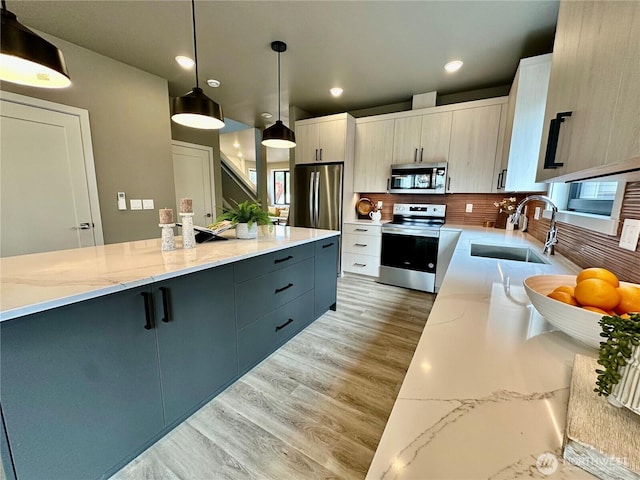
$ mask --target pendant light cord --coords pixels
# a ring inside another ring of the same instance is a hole
[[[8,10],[6,8],[6,1],[4,0],[1,1],[2,9],[4,11]]]
[[[197,45],[196,35],[196,31],[195,8],[195,0],[192,0],[192,18],[193,32],[194,50],[195,64],[196,84],[196,88],[199,88],[198,69]],[[2,0],[3,3],[6,0]]]
[[[281,85],[280,64],[280,56],[281,52],[279,50],[278,53],[278,103],[278,120],[281,120],[281,97],[280,99],[281,91]]]

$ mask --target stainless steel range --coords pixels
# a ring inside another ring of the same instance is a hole
[[[446,205],[420,204],[394,204],[393,221],[382,225],[381,267],[380,267],[379,282],[429,292],[434,292],[440,230],[445,221]]]

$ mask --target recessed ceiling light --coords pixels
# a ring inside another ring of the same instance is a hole
[[[176,56],[175,59],[178,64],[183,68],[188,69],[192,69],[195,64],[194,60],[188,57],[184,56]]]
[[[208,78],[207,83],[210,87],[215,88],[219,87],[221,84],[221,82],[215,79],[209,79]]]
[[[452,73],[457,71],[462,67],[463,63],[463,62],[459,60],[454,60],[456,61],[447,62],[449,63],[445,64],[444,68],[447,72]]]
[[[268,112],[265,112],[261,113],[261,116],[266,119],[271,118],[272,118],[272,114]]]
[[[330,92],[332,96],[337,97],[341,96],[343,92],[343,89],[339,87],[335,87],[330,89]]]
[[[238,152],[237,156],[240,158],[244,157],[243,156],[243,153],[242,152]]]
[[[238,142],[234,142],[236,143],[233,143],[233,147],[235,148],[239,148],[240,146],[240,144]]]

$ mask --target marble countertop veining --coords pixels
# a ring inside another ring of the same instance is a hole
[[[263,226],[256,240],[235,240],[233,230],[223,233],[229,240],[198,244],[192,249],[177,248],[173,251],[161,252],[161,239],[154,239],[10,257],[0,258],[0,322],[49,309],[202,270],[333,236],[341,234],[336,231],[279,226],[275,226],[270,230]],[[176,244],[180,247],[180,237]]]
[[[571,479],[594,478],[588,473],[563,461],[561,452],[572,367],[575,353],[596,356],[597,352],[556,331],[530,306],[521,282],[530,275],[552,273],[578,273],[579,267],[558,255],[549,257],[549,264],[537,264],[470,256],[471,242],[505,245],[527,245],[541,252],[542,245],[527,234],[490,228],[461,226],[462,234],[403,383],[366,478],[370,480],[487,479],[544,478],[535,465],[538,457],[545,452],[551,452],[558,460],[557,470],[548,478]]]

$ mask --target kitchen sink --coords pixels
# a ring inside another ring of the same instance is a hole
[[[479,244],[471,243],[470,256],[475,256],[532,263],[547,264],[549,262],[545,260],[542,255],[527,247],[503,245]]]

